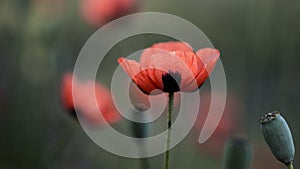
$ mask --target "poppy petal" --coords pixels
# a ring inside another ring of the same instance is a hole
[[[148,75],[160,88],[160,89],[164,89],[164,83],[162,77],[166,75],[168,73],[172,75],[176,74],[176,72],[179,72],[180,76],[180,90],[184,84],[188,81],[189,82],[194,78],[194,74],[186,63],[186,62],[176,55],[175,56],[175,52],[166,52],[164,53],[156,54],[148,58],[145,61],[142,66],[146,68]],[[175,78],[177,77],[172,77]]]
[[[129,60],[125,58],[122,57],[117,60],[120,65],[123,69],[129,76],[130,78],[134,78],[134,76],[138,74],[141,70],[141,66],[140,63],[137,62],[133,60]]]
[[[159,88],[156,83],[153,82],[149,77],[146,70],[141,70],[141,64],[133,60],[129,60],[124,58],[119,58],[118,61],[121,66],[124,70],[137,85],[144,93],[149,94],[154,90]]]
[[[196,54],[200,57],[208,72],[210,74],[214,68],[215,65],[220,55],[220,54],[219,50],[211,48],[206,48],[198,50]]]
[[[175,41],[172,41],[168,42],[163,42],[154,44],[151,48],[156,48],[165,50],[170,51],[175,51],[192,52],[193,50],[193,49],[189,44],[185,42]]]
[[[196,89],[200,85],[197,85],[196,75],[199,73],[204,66],[199,57],[193,52],[188,52],[176,51],[175,54],[177,56],[183,61],[185,62],[185,63],[188,67],[189,68],[192,75],[188,76],[188,78],[183,81],[181,90],[184,91],[192,91]]]
[[[198,56],[193,52],[188,52],[176,51],[175,54],[177,56],[186,63],[186,64],[191,70],[195,76],[199,73],[204,66],[204,65],[201,60],[199,56]]]
[[[144,61],[148,59],[146,58],[153,56],[151,55],[162,53],[175,51],[192,52],[193,52],[193,49],[188,43],[184,42],[174,41],[170,41],[172,42],[167,42],[157,43],[151,46],[151,47],[144,50],[140,58],[140,61],[141,63],[146,62]]]
[[[204,66],[203,69],[197,74],[195,78],[197,82],[199,88],[203,83],[204,83],[209,76],[209,75],[206,69],[205,68]]]

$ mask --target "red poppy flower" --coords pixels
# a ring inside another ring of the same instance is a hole
[[[97,27],[101,26],[106,23],[110,21],[125,15],[129,14],[134,11],[137,7],[137,3],[136,0],[81,0],[81,12],[86,22],[91,25]]]
[[[200,87],[208,77],[210,72],[212,71],[218,59],[220,54],[217,49],[207,48],[201,49],[194,54],[192,47],[183,42],[165,42],[156,44],[149,48],[145,49],[140,58],[140,63],[133,60],[129,60],[124,58],[119,58],[118,61],[121,66],[124,70],[143,92],[147,94],[157,94],[161,93],[161,91],[170,93],[181,91],[193,91]],[[160,92],[150,93],[156,89],[160,90]]]
[[[64,107],[69,111],[79,110],[81,116],[88,122],[92,124],[104,124],[99,114],[100,110],[104,118],[108,123],[112,123],[117,122],[120,118],[119,114],[114,106],[112,98],[110,93],[108,89],[103,86],[99,83],[95,83],[91,81],[84,82],[80,82],[75,79],[74,85],[76,93],[72,93],[72,85],[73,75],[69,73],[64,75],[62,84],[61,89],[61,99]],[[96,104],[94,104],[94,92],[96,97]],[[90,89],[95,85],[95,91]]]

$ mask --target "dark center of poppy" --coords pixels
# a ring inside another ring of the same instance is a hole
[[[168,73],[162,75],[163,89],[164,92],[172,93],[180,91],[181,75],[180,73],[176,71],[176,72],[169,71]]]

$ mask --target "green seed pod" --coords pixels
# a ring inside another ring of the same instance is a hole
[[[224,169],[249,169],[250,167],[251,162],[252,158],[252,148],[251,144],[246,138],[242,137],[233,137],[229,139],[228,139],[226,144],[224,158]]]
[[[269,113],[264,116],[260,118],[261,127],[264,138],[276,159],[288,166],[291,165],[295,154],[295,149],[291,132],[290,131],[289,127],[285,120],[280,114],[277,110],[273,112]]]

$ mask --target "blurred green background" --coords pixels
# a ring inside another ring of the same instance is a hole
[[[98,169],[139,168],[139,160],[119,157],[111,154],[102,149],[92,142],[79,125],[70,118],[60,105],[60,86],[62,75],[66,72],[71,70],[82,47],[86,41],[97,29],[87,24],[81,16],[79,9],[79,2],[75,0],[0,0],[0,149],[0,169],[29,168]],[[153,11],[170,13],[186,19],[199,27],[221,52],[221,59],[225,69],[229,91],[238,102],[240,108],[236,116],[240,122],[234,126],[239,132],[229,132],[224,135],[241,134],[246,135],[253,144],[254,157],[252,163],[252,169],[261,169],[266,168],[281,169],[286,168],[274,159],[263,140],[258,122],[258,118],[268,112],[279,109],[287,120],[292,130],[297,150],[300,145],[300,134],[298,130],[300,91],[300,32],[300,1],[294,0],[290,1],[272,0],[173,0],[144,0],[139,2],[141,7],[139,11]],[[191,132],[185,140],[172,150],[172,169],[178,168],[208,168],[217,169],[222,168],[222,152],[210,153],[210,148],[205,147],[209,142],[213,143],[218,136],[213,137],[204,144],[197,143],[198,132]],[[108,86],[110,77],[117,65],[116,59],[121,56],[125,56],[139,49],[147,47],[156,42],[170,40],[170,38],[152,35],[141,35],[124,40],[112,49],[106,58],[104,66],[100,69],[107,69],[107,75],[97,79]],[[163,168],[163,154],[149,159],[152,168]],[[299,156],[296,152],[295,167],[300,166]]]

